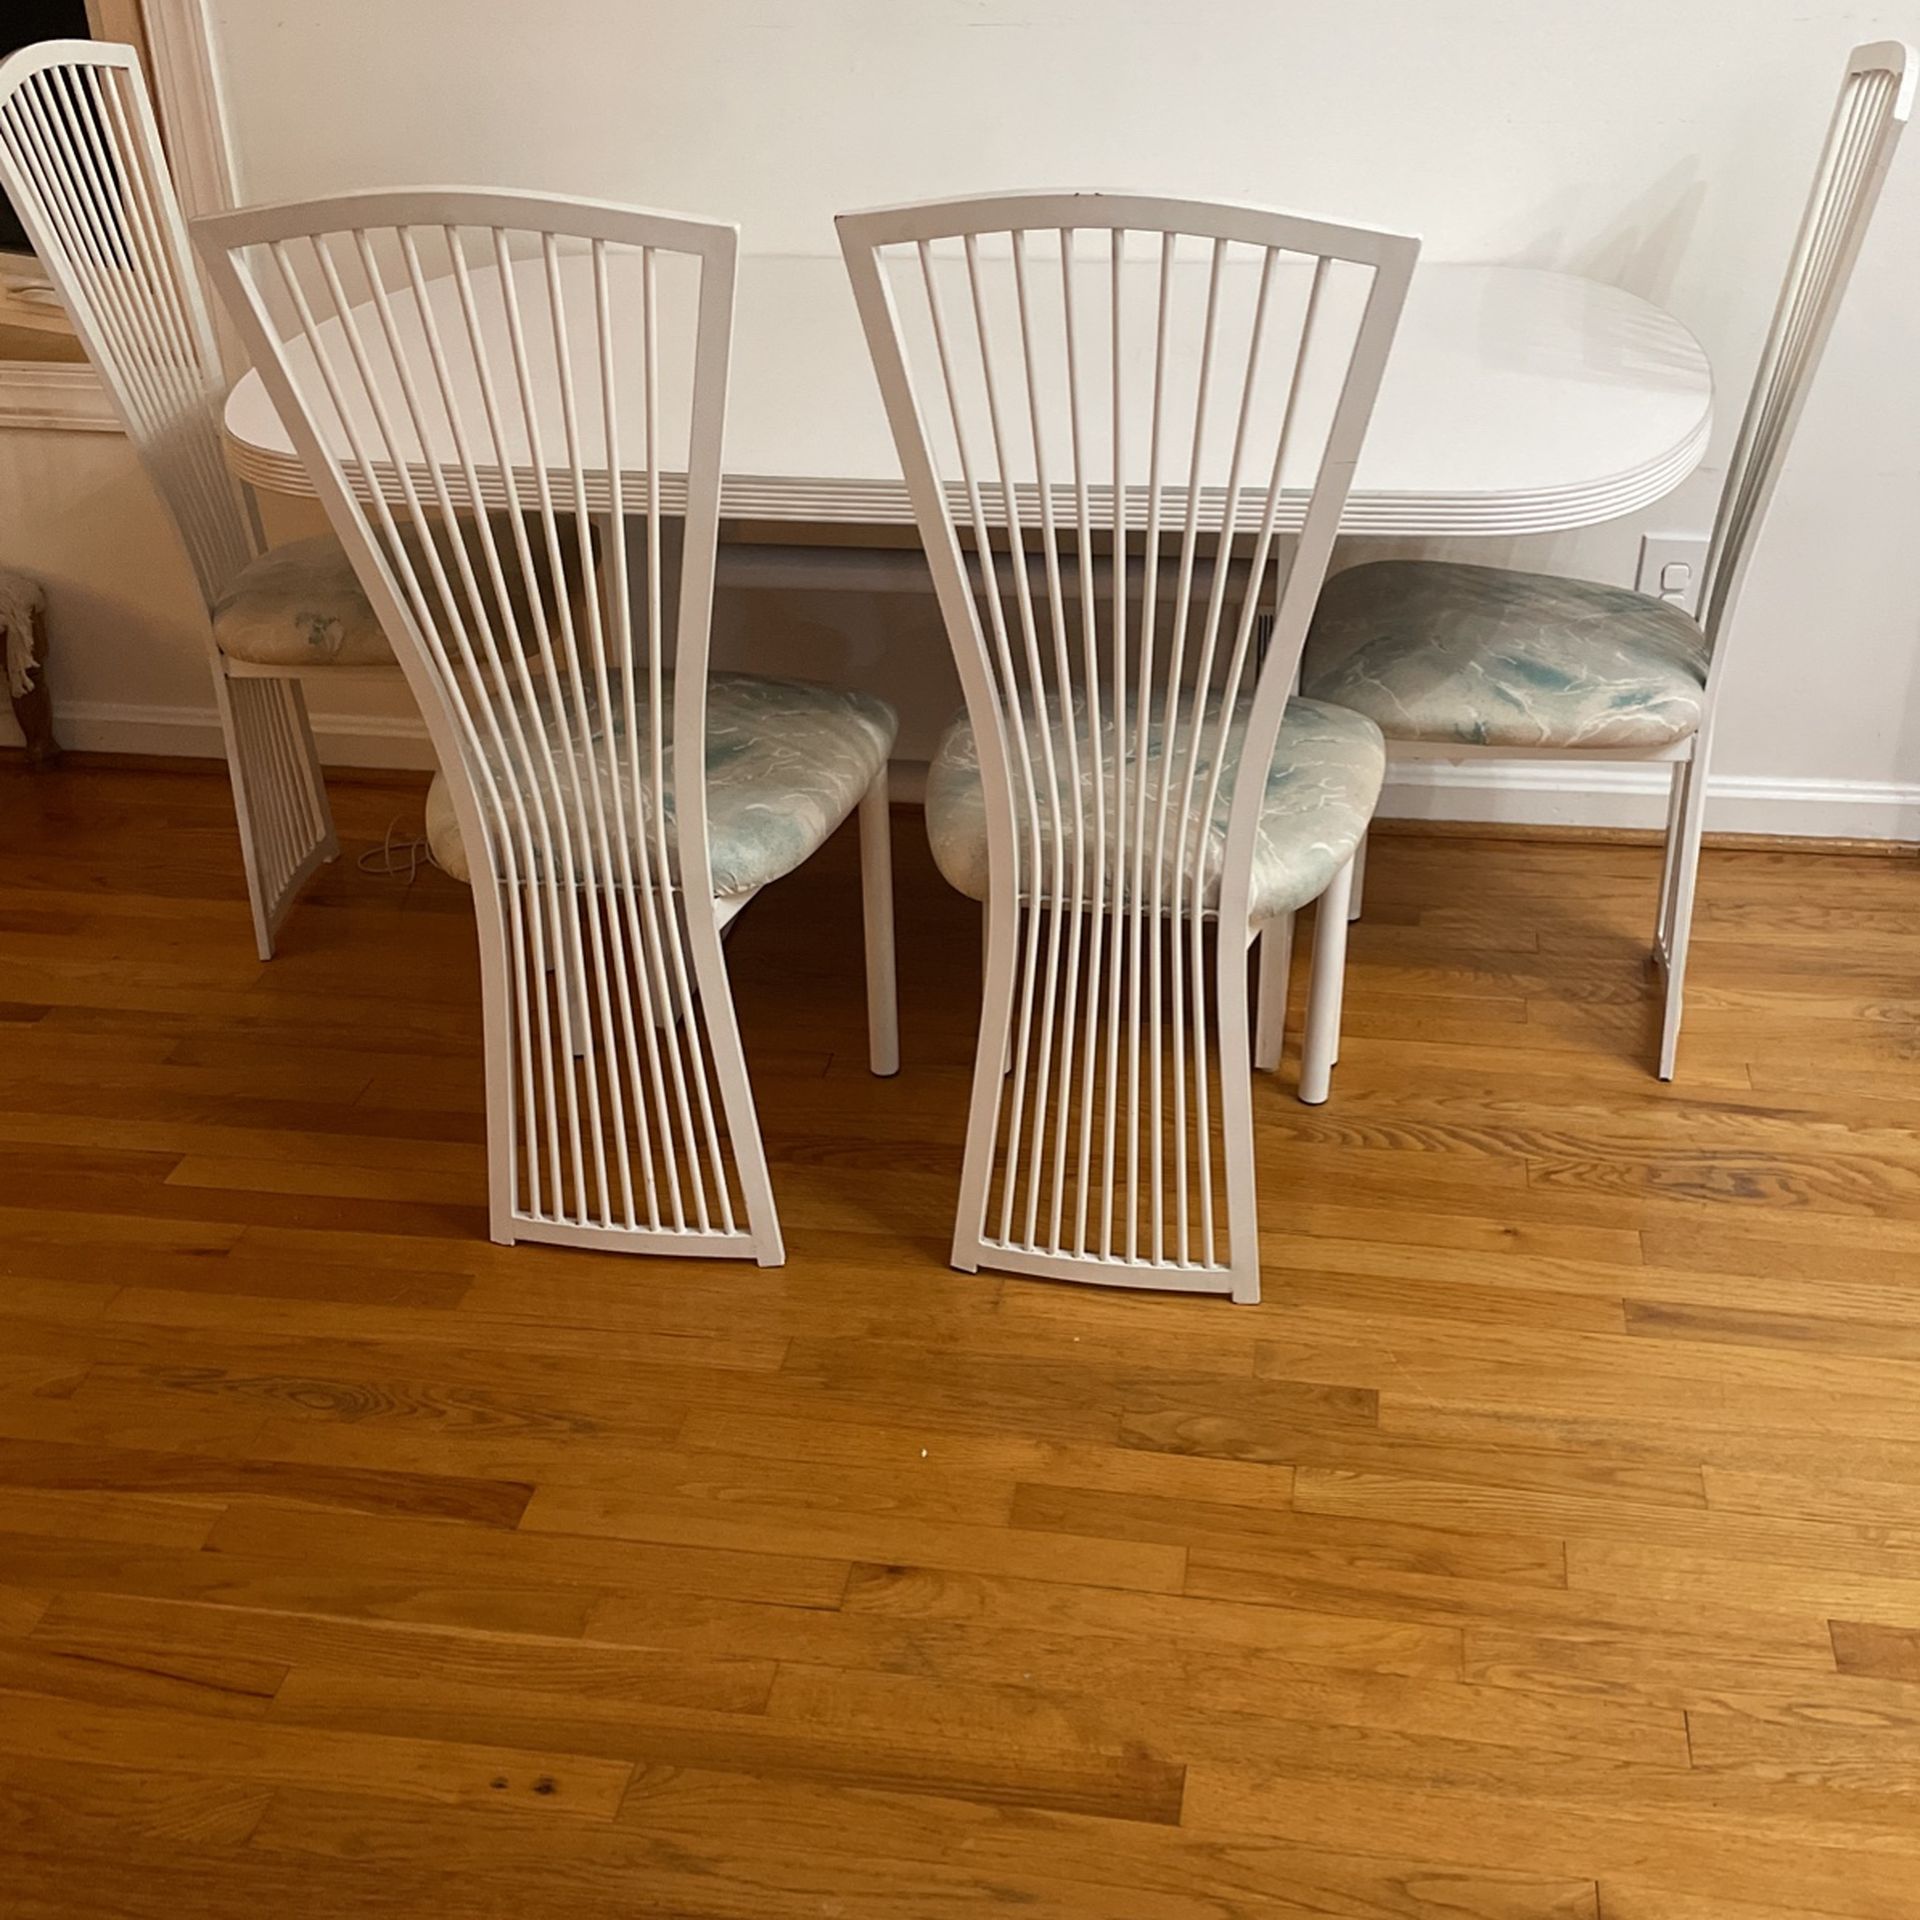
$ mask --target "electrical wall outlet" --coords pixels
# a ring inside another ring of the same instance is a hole
[[[1648,535],[1642,537],[1635,583],[1637,592],[1672,603],[1689,614],[1696,614],[1710,539],[1704,534]]]

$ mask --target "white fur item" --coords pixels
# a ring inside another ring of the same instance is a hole
[[[0,568],[0,628],[4,628],[6,639],[6,672],[10,695],[17,698],[26,695],[33,687],[37,665],[33,657],[34,619],[44,608],[44,591],[38,582],[25,575]]]

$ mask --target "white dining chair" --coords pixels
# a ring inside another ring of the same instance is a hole
[[[1665,981],[1659,1078],[1674,1077],[1714,730],[1735,614],[1750,560],[1807,394],[1914,97],[1915,55],[1902,43],[1877,43],[1853,51],[1721,494],[1703,577],[1698,618],[1668,602],[1611,585],[1446,561],[1382,561],[1351,568],[1329,580],[1308,641],[1302,679],[1306,693],[1368,715],[1383,728],[1392,762],[1517,756],[1655,762],[1671,767],[1665,855],[1652,956]]]
[[[206,611],[216,710],[231,778],[257,948],[270,959],[278,929],[305,880],[339,849],[302,691],[302,676],[395,675],[392,651],[339,543],[329,535],[290,543],[265,553],[253,500],[229,473],[223,456],[219,415],[225,388],[220,359],[136,53],[130,46],[55,40],[23,48],[0,64],[0,181],[185,546]]]
[[[433,830],[443,858],[471,874],[482,956],[492,1237],[645,1252],[783,1259],[782,1240],[722,948],[722,930],[763,888],[799,866],[857,808],[863,837],[871,1067],[897,1070],[887,795],[894,717],[877,699],[824,687],[707,672],[738,233],[722,223],[529,194],[422,188],[252,209],[197,221],[194,235],[419,699],[445,777]]]
[[[956,1266],[1259,1297],[1250,1064],[1276,1065],[1294,909],[1319,898],[1302,1093],[1323,1099],[1336,1041],[1350,860],[1378,797],[1385,751],[1371,721],[1288,693],[1419,245],[1412,238],[1248,208],[1131,194],[1006,194],[842,216],[841,242],[967,701],[928,775],[928,834],[947,879],[986,905],[986,981],[952,1259]],[[1248,948],[1259,937],[1262,1033],[1249,1034]]]

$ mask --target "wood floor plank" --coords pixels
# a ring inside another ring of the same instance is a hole
[[[1361,1553],[1311,1562],[1254,1549],[1200,1548],[1190,1552],[1186,1594],[1252,1606],[1375,1614],[1438,1625],[1487,1622],[1545,1632],[1626,1632],[1657,1648],[1678,1646],[1718,1650],[1731,1638],[1802,1653],[1821,1665],[1830,1658],[1825,1610],[1809,1591],[1759,1592],[1742,1578],[1744,1563],[1717,1561],[1702,1566],[1690,1588],[1683,1578],[1646,1583],[1516,1581],[1467,1575],[1446,1564],[1369,1566]],[[1569,1571],[1592,1550],[1584,1541],[1566,1544]]]
[[[671,1439],[692,1402],[724,1397],[726,1369],[679,1364],[671,1354],[624,1359],[602,1352],[595,1358],[532,1349],[507,1354],[477,1340],[461,1345],[264,1336],[203,1330],[184,1359],[180,1340],[158,1341],[136,1328],[102,1325],[81,1344],[72,1336],[37,1339],[52,1364],[68,1367],[67,1355],[89,1351],[97,1355],[71,1397],[79,1404],[147,1397],[229,1402],[258,1420],[283,1416],[410,1428],[500,1429],[588,1436],[607,1431]]]
[[[1240,1605],[1210,1599],[1097,1589],[891,1566],[854,1568],[842,1610],[879,1612],[914,1621],[966,1620],[1000,1630],[1034,1628],[1096,1637],[1173,1635],[1216,1649],[1262,1649],[1335,1664],[1394,1670],[1410,1662],[1416,1671],[1458,1671],[1458,1629],[1450,1623],[1423,1624],[1385,1602],[1371,1612]],[[595,1631],[606,1631],[610,1619],[606,1609],[594,1616]]]
[[[274,1704],[275,1720],[285,1725],[380,1733],[403,1727],[438,1740],[464,1745],[482,1735],[542,1749],[553,1747],[651,1766],[715,1767],[732,1757],[756,1773],[831,1782],[841,1786],[927,1791],[958,1798],[1170,1825],[1179,1819],[1182,1767],[1137,1742],[1107,1743],[1067,1733],[1010,1741],[1003,1727],[903,1719],[882,1727],[841,1722],[818,1712],[740,1714],[587,1699],[578,1695],[515,1691],[445,1682],[372,1681],[351,1672],[295,1672]]]
[[[1872,1675],[1903,1681],[1920,1681],[1920,1626],[1886,1626],[1871,1622],[1837,1619],[1830,1623],[1835,1660],[1842,1673]]]
[[[549,1317],[538,1321],[383,1300],[371,1289],[355,1303],[357,1337],[397,1347],[459,1348],[482,1347],[494,1352],[568,1354],[609,1364],[628,1357],[636,1362],[771,1371],[780,1368],[790,1343],[784,1338],[713,1329],[622,1328],[595,1321]],[[109,1323],[146,1329],[197,1328],[254,1336],[325,1340],[337,1325],[337,1300],[267,1294],[265,1298],[241,1287],[179,1289],[128,1285],[119,1288],[102,1312]]]
[[[1591,1406],[1555,1413],[1540,1408],[1437,1403],[1390,1396],[1382,1407],[1383,1430],[1402,1442],[1479,1448],[1512,1444],[1517,1450],[1558,1446],[1666,1463],[1689,1462],[1703,1473],[1716,1466],[1799,1478],[1812,1453],[1837,1477],[1866,1482],[1920,1483],[1920,1442],[1850,1428],[1829,1418],[1819,1402],[1803,1398],[1792,1407],[1776,1407],[1780,1423],[1730,1421],[1722,1401],[1676,1410],[1653,1423],[1622,1409]]]
[[[1587,1260],[1640,1265],[1642,1236],[1637,1228],[1614,1223],[1552,1223],[1517,1220],[1495,1208],[1435,1216],[1397,1208],[1390,1200],[1376,1206],[1334,1199],[1303,1203],[1292,1193],[1271,1227],[1262,1227],[1263,1260],[1270,1258],[1283,1269],[1293,1264],[1284,1255],[1295,1239],[1314,1240],[1313,1259],[1332,1258],[1335,1243],[1351,1241],[1373,1246],[1399,1246],[1429,1253],[1523,1255],[1536,1261]]]
[[[1845,1616],[1883,1624],[1905,1625],[1920,1619],[1920,1572],[1905,1576],[1855,1572],[1843,1568],[1777,1564],[1684,1548],[1577,1539],[1568,1543],[1568,1584],[1576,1590],[1652,1598],[1676,1597],[1705,1583],[1720,1586],[1742,1581],[1754,1606],[1796,1615]]]
[[[1473,1534],[1499,1529],[1555,1536],[1668,1544],[1728,1558],[1920,1578],[1920,1524],[1869,1523],[1796,1511],[1759,1513],[1722,1508],[1688,1509],[1595,1493],[1510,1489],[1393,1473],[1315,1467],[1297,1472],[1293,1500],[1297,1511],[1412,1524]]]
[[[293,1512],[240,1500],[221,1515],[206,1543],[209,1554],[300,1564],[332,1556],[366,1571],[579,1591],[653,1587],[799,1606],[837,1606],[846,1583],[849,1559],[728,1545],[646,1542],[552,1531],[500,1530],[410,1519],[331,1512]]]
[[[738,1547],[776,1554],[836,1549],[846,1561],[903,1560],[951,1569],[1166,1592],[1178,1591],[1186,1571],[1185,1555],[1180,1545],[1053,1528],[1037,1536],[1017,1524],[1013,1526],[933,1522],[895,1513],[853,1513],[816,1508],[796,1522],[768,1505],[666,1501],[566,1487],[541,1488],[523,1520],[523,1530],[701,1547]]]
[[[1920,1699],[1904,1681],[1833,1666],[1807,1645],[1790,1649],[1743,1645],[1712,1652],[1695,1645],[1671,1649],[1611,1632],[1555,1632],[1487,1626],[1467,1629],[1463,1673],[1477,1683],[1519,1693],[1553,1693],[1636,1701],[1670,1710],[1702,1710],[1793,1725],[1819,1725],[1837,1721],[1865,1728],[1920,1725]]]
[[[1160,1372],[1146,1353],[1133,1367],[1083,1366],[1064,1357],[985,1356],[911,1343],[797,1339],[789,1350],[782,1374],[832,1396],[855,1398],[872,1416],[903,1404],[941,1413],[960,1427],[1022,1423],[1029,1430],[1064,1439],[1110,1438],[1122,1413],[1191,1406],[1196,1397],[1275,1422],[1366,1427],[1374,1422],[1376,1401],[1372,1391],[1338,1385],[1246,1382],[1236,1385],[1231,1375]]]
[[[459,1910],[477,1920],[524,1920],[527,1915],[564,1910],[585,1920],[612,1920],[617,1910],[605,1901],[543,1908],[543,1900],[553,1892],[551,1878],[498,1874],[482,1885],[465,1882],[446,1868],[403,1871],[390,1864],[364,1865],[242,1845],[213,1853],[139,1841],[123,1842],[110,1852],[78,1853],[62,1838],[25,1839],[7,1848],[3,1856],[14,1920],[71,1920],[71,1916],[111,1913],[118,1920],[172,1920],[189,1911],[199,1920],[252,1920],[261,1913],[301,1913],[322,1920],[344,1920],[348,1915],[377,1920],[409,1920],[422,1913]],[[661,1920],[683,1920],[665,1909]]]
[[[90,1850],[107,1859],[130,1838],[161,1841],[192,1850],[237,1848],[252,1835],[277,1790],[265,1782],[170,1771],[142,1771],[132,1767],[56,1761],[37,1755],[29,1766],[0,1759],[0,1861],[18,1843],[32,1836],[74,1853]]]
[[[0,1484],[0,1533],[78,1539],[137,1547],[197,1547],[203,1544],[224,1509],[219,1496],[167,1498],[113,1491],[73,1490],[57,1481],[50,1485]]]
[[[762,1915],[801,1920],[826,1912],[868,1920],[905,1912],[949,1920],[992,1902],[1049,1920],[1122,1906],[1145,1920],[1205,1920],[1227,1912],[1259,1920],[1296,1920],[1301,1914],[1376,1914],[1400,1920],[1594,1920],[1593,1887],[1514,1874],[1464,1874],[1420,1864],[1255,1845],[1242,1849],[1192,1841],[1176,1828],[1038,1811],[1011,1820],[991,1805],[874,1789],[839,1789],[690,1770],[658,1769],[642,1777],[667,1791],[629,1796],[649,1817],[581,1830],[567,1860],[555,1869],[555,1889],[567,1912],[633,1912],[685,1916]],[[428,1859],[458,1852],[487,1884],[524,1885],[537,1860],[523,1824],[436,1810],[406,1826],[372,1804],[346,1796],[290,1793],[281,1796],[256,1838],[259,1848],[304,1858],[313,1870],[360,1860],[404,1876]],[[852,1827],[835,1822],[834,1808],[853,1809]]]
[[[1558,1386],[1570,1377],[1586,1384],[1586,1404],[1629,1404],[1633,1394],[1700,1398],[1705,1388],[1742,1405],[1747,1397],[1772,1397],[1790,1413],[1839,1389],[1862,1394],[1892,1434],[1907,1431],[1899,1413],[1920,1386],[1920,1365],[1897,1357],[1836,1355],[1816,1349],[1641,1339],[1633,1366],[1626,1365],[1632,1334],[1570,1333],[1534,1328],[1480,1327],[1464,1338],[1456,1326],[1426,1332],[1421,1366],[1411,1371],[1399,1356],[1401,1324],[1384,1317],[1364,1335],[1346,1317],[1306,1308],[1293,1316],[1287,1337],[1262,1341],[1254,1367],[1259,1378],[1315,1384],[1336,1375],[1379,1392],[1418,1400],[1479,1394],[1483,1404],[1500,1405],[1524,1390],[1529,1379]]]
[[[1448,1317],[1441,1304],[1461,1289],[1464,1301],[1484,1290],[1496,1302],[1490,1320],[1558,1324],[1554,1309],[1538,1307],[1540,1297],[1564,1296],[1572,1302],[1567,1314],[1598,1331],[1626,1331],[1625,1298],[1655,1295],[1669,1304],[1805,1314],[1814,1302],[1821,1314],[1899,1324],[1909,1300],[1904,1284],[1912,1251],[1861,1245],[1860,1238],[1831,1230],[1803,1246],[1785,1223],[1771,1245],[1765,1234],[1710,1221],[1686,1229],[1664,1228],[1634,1235],[1630,1252],[1562,1255],[1497,1244],[1457,1246],[1441,1239],[1437,1221],[1422,1240],[1390,1241],[1376,1217],[1363,1215],[1357,1233],[1263,1234],[1263,1247],[1283,1286],[1310,1299],[1322,1291],[1338,1306],[1347,1289],[1399,1283],[1417,1304],[1388,1308],[1418,1317]],[[1522,1297],[1521,1311],[1496,1304],[1515,1292]],[[1835,1250],[1846,1252],[1845,1270],[1835,1271]]]
[[[999,1519],[1008,1517],[1015,1481],[1033,1479],[1108,1490],[1260,1503],[1285,1499],[1292,1483],[1290,1466],[1145,1452],[1123,1446],[1049,1441],[1017,1432],[930,1435],[922,1429],[695,1409],[680,1430],[681,1446],[717,1455],[741,1455],[775,1464],[805,1463],[815,1471],[829,1469],[859,1486],[867,1473],[885,1475],[897,1498],[912,1498],[915,1481],[988,1483],[999,1497]]]
[[[1920,1722],[1865,1714],[1854,1724],[1844,1724],[1839,1717],[1820,1722],[1739,1716],[1702,1708],[1688,1712],[1687,1720],[1693,1768],[1707,1775],[1750,1775],[1758,1779],[1824,1787],[1840,1794],[1912,1795],[1920,1763]]]
[[[503,1527],[517,1524],[533,1488],[510,1481],[351,1468],[326,1469],[259,1458],[234,1458],[169,1450],[0,1439],[0,1488],[179,1497],[222,1504],[239,1496],[372,1513],[401,1513]]]
[[[1606,1920],[1799,1920],[1813,1912],[1811,1908],[1725,1899],[1709,1894],[1686,1893],[1631,1875],[1609,1874],[1606,1884]]]
[[[1873,1529],[1885,1528],[1888,1541],[1903,1537],[1917,1512],[1913,1485],[1895,1479],[1875,1480],[1856,1475],[1808,1479],[1777,1472],[1744,1470],[1709,1461],[1701,1471],[1710,1506],[1723,1513],[1764,1515],[1797,1521],[1842,1522]]]
[[[1186,1823],[1203,1834],[1260,1832],[1305,1845],[1336,1846],[1364,1834],[1372,1846],[1389,1853],[1413,1843],[1437,1860],[1472,1868],[1488,1851],[1531,1862],[1538,1871],[1577,1870],[1594,1876],[1603,1918],[1617,1877],[1693,1896],[1768,1904],[1790,1887],[1800,1912],[1844,1916],[1849,1920],[1906,1920],[1912,1909],[1913,1876],[1920,1861],[1909,1846],[1888,1852],[1860,1845],[1861,1833],[1873,1831],[1869,1814],[1902,1823],[1904,1808],[1856,1806],[1856,1821],[1726,1816],[1724,1791],[1651,1798],[1609,1793],[1606,1805],[1562,1791],[1491,1793],[1336,1777],[1323,1779],[1272,1769],[1201,1766],[1189,1770]]]
[[[1263,1710],[1272,1703],[1345,1701],[1360,1715],[1426,1696],[1401,1684],[1412,1678],[1455,1679],[1460,1667],[1458,1641],[1443,1632],[1297,1614],[1278,1624],[1269,1615],[1265,1643],[1249,1632],[1226,1660],[1203,1603],[1100,1615],[1007,1606],[979,1617],[950,1617],[868,1605],[831,1613],[704,1604],[698,1610],[622,1598],[604,1604],[587,1623],[589,1637],[675,1647],[752,1649],[773,1656],[783,1665],[920,1677],[965,1686],[1072,1689],[1090,1699],[1210,1705],[1224,1711]],[[1165,1628],[1194,1627],[1192,1640],[1170,1637]]]
[[[1489,1578],[1556,1587],[1564,1585],[1564,1558],[1557,1538],[1487,1529],[1471,1533],[1416,1525],[1321,1516],[1288,1508],[1254,1508],[1091,1492],[1028,1483],[1018,1490],[1013,1516],[1016,1527],[1081,1535],[1099,1529],[1111,1537],[1161,1542],[1193,1549],[1194,1555],[1248,1555],[1276,1566],[1325,1567],[1365,1574],[1392,1569],[1465,1578]]]
[[[1281,1430],[1251,1420],[1128,1414],[1122,1421],[1121,1445],[1154,1458],[1263,1468],[1268,1472],[1326,1467],[1363,1466],[1501,1487],[1591,1492],[1692,1509],[1707,1505],[1702,1468],[1693,1461],[1700,1447],[1691,1443],[1665,1454],[1630,1440],[1609,1446],[1599,1441],[1576,1449],[1520,1434],[1488,1444],[1430,1441],[1382,1429],[1334,1435]]]
[[[196,1713],[263,1718],[287,1672],[283,1665],[244,1657],[222,1648],[198,1652],[172,1645],[139,1649],[76,1649],[33,1636],[19,1641],[0,1640],[0,1690],[41,1695],[110,1707],[168,1707]]]
[[[1290,1753],[1321,1732],[1439,1738],[1583,1759],[1597,1755],[1683,1769],[1690,1763],[1682,1711],[1615,1700],[1576,1702],[1568,1696],[1526,1698],[1451,1679],[1421,1682],[1399,1676],[1291,1674],[1253,1662],[1237,1687],[1192,1681],[1183,1669],[1158,1686],[1142,1676],[1123,1688],[1079,1691],[1059,1683],[1042,1692],[1027,1673],[985,1685],[951,1672],[880,1672],[782,1662],[767,1708],[769,1719],[802,1718],[810,1724],[880,1725],[893,1721],[992,1729],[1012,1745],[1025,1735],[1108,1739],[1120,1746],[1159,1744],[1194,1759],[1245,1759],[1272,1746]]]
[[[221,1723],[219,1749],[223,1765],[270,1783],[342,1788],[447,1804],[510,1804],[522,1812],[553,1811],[611,1819],[631,1778],[630,1764],[596,1757],[521,1750],[493,1744],[442,1741],[401,1733],[366,1734],[287,1726],[264,1720],[228,1718]],[[193,1714],[147,1706],[104,1708],[9,1691],[0,1693],[0,1752],[27,1759],[119,1764],[160,1771],[205,1771],[209,1749],[204,1722]]]
[[[723,1712],[759,1711],[772,1684],[775,1661],[735,1639],[709,1654],[684,1643],[645,1647],[596,1640],[217,1604],[90,1593],[54,1597],[29,1638],[29,1646],[132,1663],[165,1652],[239,1658],[281,1671],[297,1665],[303,1675],[344,1672],[369,1685],[418,1680],[424,1673],[449,1683],[561,1695],[580,1694],[604,1703],[702,1707]],[[732,1603],[732,1627],[737,1636],[751,1603]],[[760,1612],[779,1621],[808,1610],[767,1607]]]
[[[1716,1344],[1838,1350],[1895,1359],[1920,1359],[1920,1342],[1914,1339],[1912,1329],[1897,1319],[1871,1320],[1846,1316],[1698,1306],[1646,1299],[1626,1300],[1626,1331],[1671,1340],[1695,1339]]]
[[[1154,1900],[1186,1898],[1210,1914],[1382,1914],[1398,1920],[1596,1920],[1594,1888],[1582,1879],[1551,1881],[1512,1871],[1469,1872],[1359,1847],[1342,1852],[1069,1815],[1038,1813],[1013,1822],[989,1807],[923,1795],[860,1793],[857,1823],[836,1831],[837,1797],[812,1783],[692,1771],[648,1769],[636,1777],[615,1828],[665,1837],[677,1845],[699,1845],[717,1833],[752,1832],[788,1854],[868,1848],[915,1867],[960,1858],[997,1885],[1005,1874],[1039,1869],[1089,1889],[1096,1910],[1151,1911]]]
[[[49,1594],[96,1593],[342,1615],[353,1618],[390,1619],[547,1634],[578,1634],[604,1592],[557,1578],[514,1577],[485,1568],[463,1569],[339,1566],[299,1556],[148,1550],[114,1544],[0,1534],[0,1570]]]

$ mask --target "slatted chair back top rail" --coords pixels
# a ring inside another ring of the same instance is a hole
[[[0,179],[128,434],[177,524],[208,608],[262,547],[251,504],[224,461],[219,418],[226,385],[216,341],[136,52],[128,46],[82,41],[50,41],[21,49],[0,63]]]
[[[980,764],[989,848],[988,977],[956,1259],[994,1181],[997,1255],[1056,1272],[1062,1259],[1144,1263],[1150,1284],[1221,1287],[1215,1193],[1226,1174],[1248,1181],[1245,954],[1254,842],[1285,704],[1419,246],[1413,238],[1249,208],[1141,195],[1039,193],[969,199],[841,216],[839,234],[966,696]],[[1258,1278],[1250,1200],[1234,1217],[1232,1264]],[[1202,927],[1219,921],[1220,1003],[1210,1014]],[[991,1176],[975,1143],[993,1136],[997,1113],[1002,1163]]]
[[[738,234],[730,225],[529,194],[426,189],[362,194],[208,217],[195,235],[423,706],[470,854],[490,1001],[510,1046],[488,1049],[497,1237],[617,1231],[660,1236],[659,1251],[713,1252],[774,1229],[763,1161],[722,1144],[757,1137],[722,960],[708,851],[705,768],[706,680]]]
[[[1700,615],[1718,666],[1720,644],[1744,580],[1756,534],[1770,504],[1790,443],[1898,143],[1912,112],[1916,78],[1916,50],[1901,42],[1879,42],[1855,48],[1841,86],[1748,401],[1718,509],[1703,581]]]

